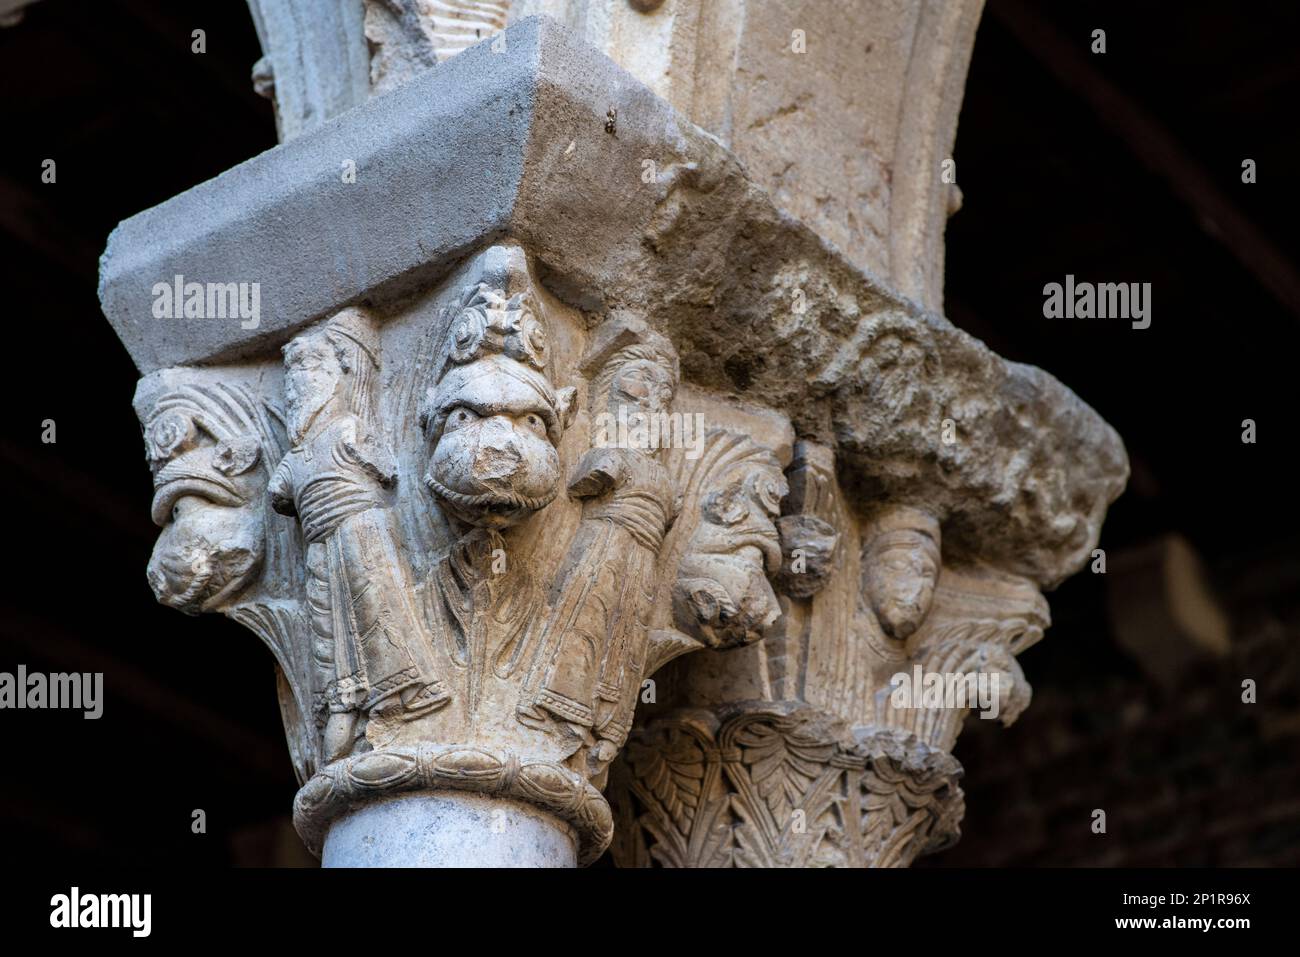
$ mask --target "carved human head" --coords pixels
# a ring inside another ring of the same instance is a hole
[[[270,472],[283,450],[282,434],[268,410],[242,386],[216,383],[208,385],[184,385],[161,396],[145,423],[146,450],[154,476],[153,519],[162,529],[148,565],[147,577],[159,602],[191,614],[212,610],[230,602],[256,578],[263,565],[267,547],[265,491]]]
[[[420,423],[432,447],[424,482],[446,511],[463,523],[499,529],[519,522],[554,500],[560,485],[560,466],[557,448],[572,410],[575,389],[555,390],[545,373],[548,360],[547,339],[536,301],[528,289],[512,294],[481,281],[466,291],[449,329],[440,379],[426,391],[420,410]]]
[[[602,363],[592,382],[590,392],[593,406],[603,400],[606,411],[617,416],[620,410],[654,413],[665,411],[671,406],[680,376],[678,355],[669,340],[640,323],[635,326],[625,323],[620,328],[628,329],[635,339],[607,356],[602,356]]]
[[[297,336],[284,347],[286,416],[290,439],[295,443],[301,442],[325,408],[334,403],[349,412],[369,419],[373,411],[374,382],[379,366],[378,334],[374,322],[365,311],[357,307],[348,307],[321,324]]]
[[[726,463],[707,485],[700,507],[700,521],[680,565],[673,590],[674,612],[679,626],[712,647],[730,647],[756,641],[780,616],[780,606],[768,578],[780,570],[783,556],[775,522],[788,487],[776,457],[743,436],[727,436],[723,441],[732,443],[732,449],[719,457]]]
[[[901,641],[914,633],[929,613],[941,567],[941,544],[939,522],[927,512],[907,506],[895,506],[882,513],[875,522],[863,552],[863,568],[865,591],[871,607],[886,634]]]

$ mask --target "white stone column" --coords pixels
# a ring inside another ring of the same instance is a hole
[[[385,799],[369,803],[337,819],[331,826],[323,847],[321,862],[324,867],[430,867],[539,868],[576,866],[578,841],[573,829],[557,818],[520,801],[453,792],[435,792]]]

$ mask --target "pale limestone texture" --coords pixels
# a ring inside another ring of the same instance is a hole
[[[983,0],[713,0],[663,0],[646,4],[603,0],[514,0],[512,16],[545,14],[556,18],[616,61],[694,123],[718,137],[745,164],[751,177],[781,207],[807,223],[855,264],[891,279],[900,292],[936,310],[942,304],[943,224],[950,210],[961,204],[956,185],[942,177],[942,161],[951,156],[967,67]]]
[[[1014,656],[1042,637],[1050,616],[1043,595],[1087,561],[1128,471],[1120,438],[1074,393],[1040,370],[1004,361],[938,314],[943,223],[956,195],[938,176],[953,133],[979,3],[875,4],[586,0],[373,0],[269,42],[283,145],[118,226],[101,263],[101,304],[144,376],[135,395],[156,490],[152,515],[162,529],[148,575],[160,601],[189,613],[220,611],[255,631],[275,655],[288,746],[301,784],[293,812],[302,839],[329,864],[585,865],[609,847],[624,866],[901,866],[956,839],[963,808],[954,742],[970,709],[1009,723],[1029,704],[1030,688]],[[204,283],[257,283],[262,311],[253,322],[211,317]],[[926,677],[971,677],[970,698],[923,694]],[[186,318],[160,319],[150,299],[176,282]],[[351,51],[321,85],[309,81],[331,43]],[[263,36],[295,0],[258,0]],[[367,38],[368,81],[357,85],[356,27]]]
[[[540,813],[525,803],[454,792],[446,792],[385,799],[369,803],[339,818],[331,828],[321,853],[324,867],[434,867],[535,868],[576,866],[576,842],[570,829],[556,818]]]

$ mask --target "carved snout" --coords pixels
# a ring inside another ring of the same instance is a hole
[[[525,466],[524,453],[518,438],[513,421],[505,416],[493,416],[484,420],[471,468],[472,475],[475,481],[488,486],[509,484]]]
[[[454,410],[434,449],[425,477],[425,484],[455,517],[470,524],[498,528],[515,524],[554,500],[560,485],[559,456],[547,437],[545,424],[535,412],[485,414],[481,416],[465,409]]]
[[[164,527],[155,545],[145,574],[159,603],[191,615],[214,609],[239,592],[255,578],[262,565],[264,546],[261,518],[257,510],[224,507],[193,497],[183,497],[175,503],[174,517]]]
[[[751,546],[731,555],[688,556],[683,562],[673,589],[674,612],[679,627],[714,648],[729,648],[751,643],[760,639],[781,615],[779,602],[764,573],[762,559]]]

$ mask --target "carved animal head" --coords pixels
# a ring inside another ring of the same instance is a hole
[[[872,609],[885,632],[894,639],[904,639],[914,633],[929,613],[941,567],[941,544],[939,523],[925,511],[899,505],[884,513],[876,522],[863,554],[864,591]]]
[[[283,442],[268,411],[240,386],[217,384],[209,386],[188,385],[160,397],[145,427],[147,453],[154,472],[153,519],[162,529],[148,565],[147,577],[159,602],[192,615],[225,605],[258,577],[267,550],[265,492],[270,470],[282,452]]]
[[[544,372],[547,362],[547,340],[532,294],[522,293],[511,296],[480,283],[468,290],[449,332],[443,373],[436,385],[426,391],[420,410],[420,423],[433,447],[424,481],[450,515],[469,525],[498,529],[520,522],[555,499],[560,487],[560,466],[557,447],[573,410],[575,389],[555,390]]]
[[[756,641],[780,617],[780,606],[767,576],[777,574],[782,564],[781,546],[775,523],[788,488],[776,457],[745,439],[740,457],[731,462],[701,501],[701,520],[680,564],[672,593],[677,624],[713,648],[731,647]]]

